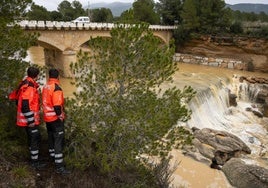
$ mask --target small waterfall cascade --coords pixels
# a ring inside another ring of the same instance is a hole
[[[237,75],[234,75],[232,79],[232,88],[231,86],[232,91],[238,98],[238,100],[250,102],[256,103],[257,101],[258,103],[257,98],[258,94],[260,93],[265,86],[261,84],[253,84],[240,80]]]
[[[200,129],[205,128],[224,130],[228,129],[231,126],[229,122],[224,119],[224,115],[228,110],[229,103],[228,100],[228,91],[226,87],[225,89],[221,83],[217,84],[219,85],[212,85],[208,87],[208,88],[197,93],[197,95],[191,101],[189,105],[190,109],[192,110],[192,114],[191,118],[187,123],[189,127],[196,127]]]
[[[191,119],[186,123],[189,128],[195,127],[200,129],[205,128],[210,128],[216,130],[226,131],[239,137],[246,144],[251,148],[252,152],[249,158],[249,163],[256,163],[256,158],[267,154],[268,148],[268,134],[264,126],[268,124],[268,118],[260,118],[250,111],[246,110],[246,109],[255,107],[256,97],[261,90],[260,85],[249,84],[245,82],[240,82],[237,76],[233,76],[230,82],[220,79],[207,87],[207,88],[197,92],[197,95],[190,101],[189,107],[192,111]],[[229,92],[236,95],[237,106],[230,106],[229,101]]]

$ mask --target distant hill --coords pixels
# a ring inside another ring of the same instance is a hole
[[[90,9],[101,8],[109,8],[112,12],[113,16],[118,17],[122,14],[121,13],[125,11],[126,10],[130,9],[132,7],[132,3],[115,2],[111,3],[95,3],[90,5]]]
[[[264,12],[264,13],[268,14],[268,4],[255,4],[245,3],[241,3],[239,4],[231,5],[227,4],[226,6],[231,8],[231,9],[235,11],[238,10],[241,12],[250,12],[248,13],[253,12],[259,14],[260,12]]]
[[[90,5],[90,9],[101,8],[109,8],[112,12],[113,16],[117,17],[120,16],[122,12],[131,8],[132,7],[132,3],[114,2],[110,3],[94,3]],[[242,3],[233,5],[227,4],[226,7],[230,7],[230,8],[235,11],[238,10],[242,12],[249,12],[259,13],[263,11],[264,12],[267,14],[268,14],[268,4],[255,4],[245,3]],[[87,7],[86,5],[85,10]]]

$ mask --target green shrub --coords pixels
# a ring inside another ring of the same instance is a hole
[[[261,26],[260,28],[253,31],[249,31],[248,34],[249,36],[259,38],[264,38],[268,39],[268,26]]]
[[[243,30],[242,23],[241,22],[237,22],[237,21],[233,23],[230,27],[230,32],[236,34],[243,34]]]
[[[174,30],[174,36],[176,48],[178,45],[178,47],[182,46],[188,41],[191,39],[191,31],[184,28],[183,25],[179,25],[177,28],[177,29]]]

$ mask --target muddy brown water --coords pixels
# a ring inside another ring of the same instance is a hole
[[[203,188],[228,188],[232,187],[229,183],[222,171],[212,169],[206,164],[201,163],[196,161],[191,158],[184,155],[178,150],[174,150],[171,152],[174,157],[173,162],[176,161],[180,163],[174,174],[172,184],[176,187]],[[180,87],[182,87],[190,82],[192,83],[197,90],[203,87],[207,87],[207,83],[212,84],[215,77],[221,77],[224,79],[230,78],[235,74],[250,76],[257,76],[264,77],[268,78],[268,74],[256,73],[242,71],[238,71],[227,69],[222,69],[211,67],[197,65],[183,64],[179,64],[179,71],[175,73],[174,78],[174,83]],[[31,62],[35,64],[44,65],[44,55],[42,47],[31,47],[28,52],[28,58]],[[74,91],[76,90],[74,85],[70,85],[71,79],[64,78],[60,78],[60,82],[64,92],[65,97],[69,97],[72,96]],[[199,74],[201,79],[190,80],[188,74]]]

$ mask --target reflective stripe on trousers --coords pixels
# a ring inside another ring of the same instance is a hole
[[[64,135],[64,123],[62,122],[59,119],[52,122],[46,122],[47,131],[48,135],[49,151],[49,152],[51,151],[50,155],[51,154],[54,148],[55,165],[59,166],[63,165],[64,160],[63,159],[63,153]]]
[[[55,150],[53,149],[49,149],[49,153],[50,157],[55,157]]]
[[[33,159],[34,161],[38,159],[39,155],[39,149],[40,145],[41,137],[38,127],[25,127],[26,132],[28,137],[28,141],[30,153],[30,157],[32,161]]]
[[[55,154],[55,161],[56,165],[58,163],[63,163],[63,154],[61,153],[57,154]]]

